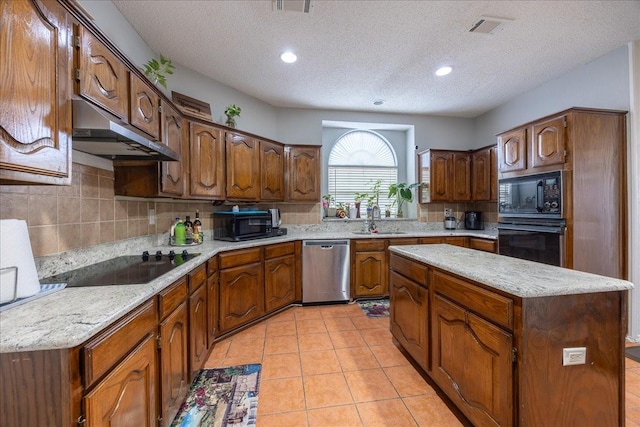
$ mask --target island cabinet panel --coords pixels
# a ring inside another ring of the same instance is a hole
[[[265,299],[265,311],[266,313],[276,310],[292,303],[296,300],[296,267],[295,246],[293,242],[275,245],[271,245],[265,248],[264,277]]]
[[[513,426],[513,365],[512,358],[513,338],[511,334],[505,331],[454,303],[436,294],[434,298],[432,326],[433,342],[432,341],[433,379],[475,426]]]
[[[314,146],[286,146],[285,153],[287,165],[287,200],[292,201],[307,201],[318,202],[320,198],[321,162],[320,151],[320,147]]]
[[[226,132],[226,165],[227,171],[226,176],[227,182],[226,193],[227,199],[238,200],[258,200],[261,194],[260,177],[260,153],[258,140],[239,133]]]
[[[73,54],[72,41],[72,18],[57,2],[23,1],[3,1],[0,10],[0,85],[2,92],[0,101],[0,183],[32,183],[70,185],[71,181],[71,142],[72,121],[71,108],[72,80],[71,75]]]
[[[261,190],[260,199],[272,201],[284,200],[285,196],[285,158],[283,145],[266,141],[260,141],[260,162],[261,176],[260,174]]]
[[[197,198],[203,198],[224,199],[226,182],[225,171],[225,150],[224,133],[222,129],[216,127],[194,122],[190,122],[189,151],[189,196]]]

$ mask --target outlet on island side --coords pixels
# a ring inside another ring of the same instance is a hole
[[[576,347],[572,348],[563,348],[563,366],[585,364],[586,362],[586,347]]]

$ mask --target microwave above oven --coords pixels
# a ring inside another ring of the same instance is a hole
[[[555,218],[563,218],[563,200],[562,175],[560,171],[499,180],[499,192],[498,215],[504,217]]]
[[[264,211],[241,211],[237,212],[227,211],[213,213],[213,240],[235,241],[239,241],[264,238],[273,236],[272,221],[272,216],[270,212]]]

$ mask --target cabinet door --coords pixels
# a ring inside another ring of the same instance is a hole
[[[160,110],[159,106],[160,100],[156,92],[145,82],[135,74],[130,73],[130,124],[147,134],[152,140],[157,141],[160,139]]]
[[[208,336],[207,329],[208,325],[207,316],[207,290],[206,286],[200,286],[189,298],[189,323],[190,327],[189,331],[190,345],[190,368],[191,374],[190,381],[194,378],[203,365],[206,360],[208,344]]]
[[[498,136],[497,148],[498,152],[498,168],[499,172],[510,172],[523,170],[527,168],[526,157],[526,149],[527,145],[526,140],[526,129],[522,128],[504,133]]]
[[[407,352],[416,360],[422,368],[429,371],[428,360],[428,352],[429,348],[428,339],[428,294],[426,289],[394,271],[390,272],[390,330],[393,335]]]
[[[284,169],[285,163],[284,150],[284,146],[274,143],[264,141],[260,141],[261,196],[261,200],[284,200],[285,195],[284,182]]]
[[[194,122],[190,126],[190,150],[189,155],[190,183],[189,194],[192,196],[205,197],[217,199],[224,198],[225,192],[225,180],[224,157],[225,147],[223,137],[223,131],[218,128]]]
[[[531,161],[529,167],[539,167],[560,164],[564,164],[566,151],[565,134],[566,120],[564,116],[541,123],[533,125],[531,138]]]
[[[355,297],[374,296],[379,296],[388,295],[388,270],[385,251],[377,251],[375,252],[356,252],[353,264],[355,271],[354,277],[355,279]]]
[[[512,335],[444,298],[437,294],[434,299],[432,337],[432,352],[433,368],[432,377],[441,388],[464,413],[474,425],[492,425],[509,426],[513,425],[513,417],[512,394],[513,390],[512,357],[513,340]]]
[[[183,149],[183,122],[179,113],[168,103],[163,103],[161,114],[161,136],[162,142],[168,146],[173,151],[181,155],[181,161],[161,162],[161,175],[160,180],[161,192],[165,195],[182,197],[184,195],[185,183],[184,171],[188,164],[188,160]]]
[[[228,331],[258,318],[264,313],[264,286],[262,268],[262,263],[255,263],[238,267],[220,270],[220,282],[219,295],[220,299],[219,314],[219,326],[221,334]]]
[[[431,159],[431,201],[448,201],[452,200],[453,190],[452,186],[453,176],[453,156],[451,152],[435,151],[432,150],[430,155]]]
[[[71,184],[71,70],[73,54],[71,44],[71,18],[58,3],[50,2],[44,6],[41,2],[23,1],[3,1],[0,10],[0,85],[2,92],[0,100],[0,182],[19,181],[26,183]]]
[[[178,411],[187,392],[190,383],[188,365],[188,322],[186,302],[182,302],[159,326],[160,340],[160,370],[161,374],[160,391],[160,413],[162,419],[160,425],[169,426]]]
[[[128,85],[129,77],[127,67],[105,46],[85,28],[77,26],[80,43],[78,55],[79,79],[77,86],[77,93],[84,98],[99,106],[124,122],[128,122],[129,99],[128,94]]]
[[[287,199],[293,201],[320,201],[320,179],[321,175],[320,166],[321,162],[320,155],[320,147],[310,146],[288,146],[286,149],[287,163],[288,185],[287,189],[288,193]]]
[[[454,183],[453,192],[453,200],[458,201],[467,201],[471,200],[471,156],[466,153],[453,153],[453,179]]]
[[[289,255],[281,257],[265,260],[264,266],[265,276],[265,312],[270,312],[295,302],[296,275],[295,264],[296,264],[295,255]]]
[[[428,150],[418,154],[418,182],[422,184],[419,188],[418,193],[418,199],[419,203],[428,203],[432,200],[430,194],[431,186],[430,151]]]
[[[217,322],[218,324],[218,283],[219,275],[217,269],[207,280],[207,333],[208,337],[207,344],[207,348],[211,348],[214,344],[214,340],[218,332]]]
[[[446,238],[445,236],[443,243],[444,243],[456,246],[464,247],[468,247],[468,238],[465,236],[447,236]]]
[[[498,165],[497,150],[497,146],[493,146],[490,150],[490,201],[498,201]]]
[[[117,426],[126,427],[135,425],[151,427],[157,425],[157,393],[156,389],[157,379],[156,341],[155,333],[149,335],[84,398],[85,417],[87,426]]]
[[[237,133],[227,132],[226,138],[227,198],[230,199],[253,200],[258,200],[260,195],[260,157],[258,140]]]
[[[489,201],[491,197],[491,148],[479,149],[472,154],[472,160],[471,164],[472,172],[472,176],[471,180],[472,186],[472,201]]]

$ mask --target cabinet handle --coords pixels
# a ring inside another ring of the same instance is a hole
[[[85,424],[86,420],[85,416],[83,415],[81,415],[77,420],[77,425],[79,426],[83,426]]]

